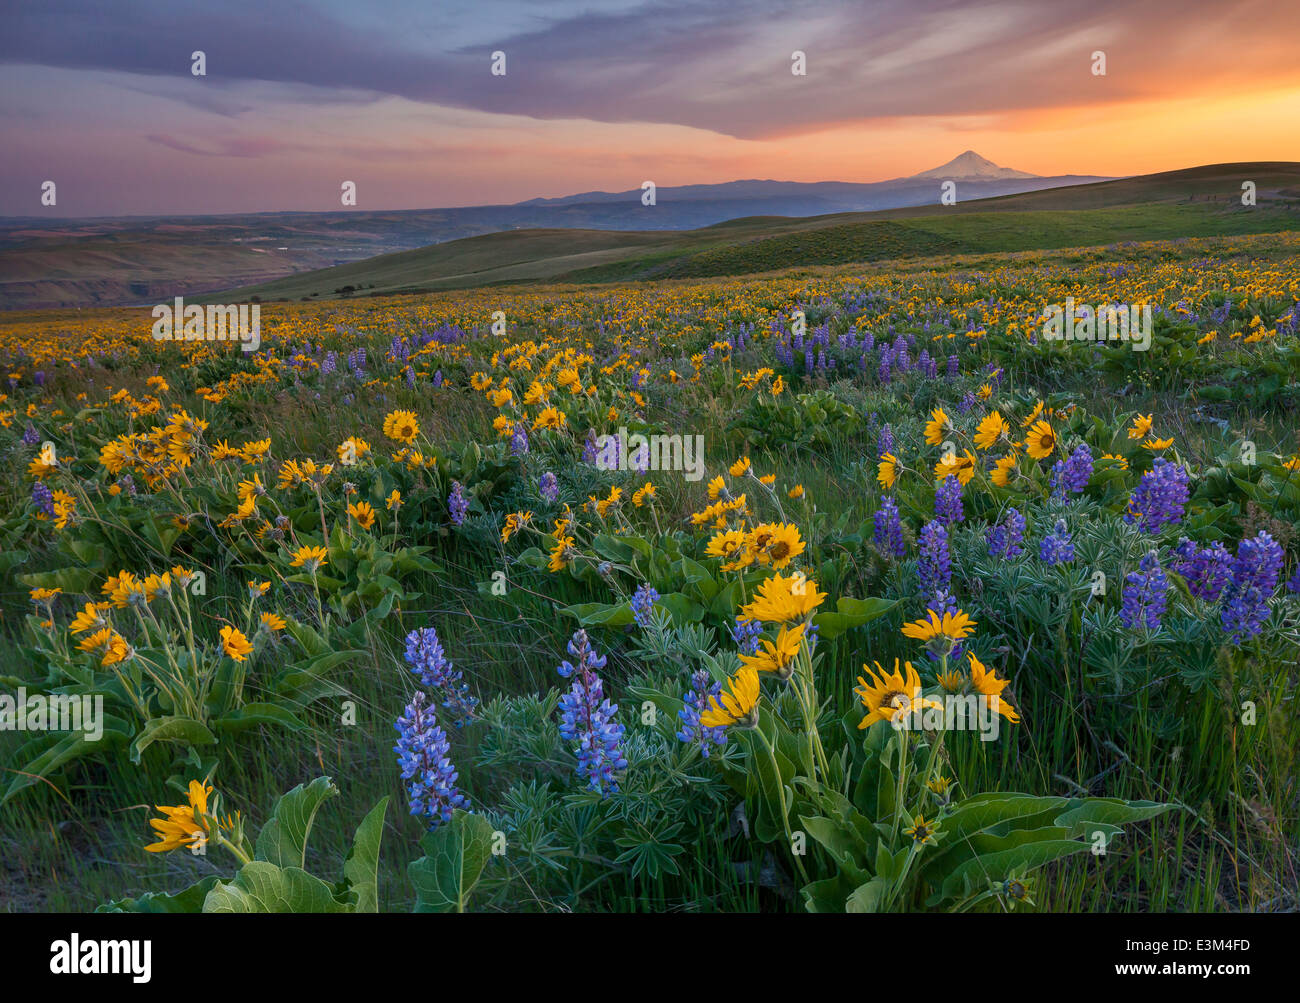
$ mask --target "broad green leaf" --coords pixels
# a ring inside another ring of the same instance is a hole
[[[277,803],[272,816],[260,832],[255,845],[255,860],[267,862],[283,867],[301,868],[305,866],[306,846],[315,817],[324,801],[340,793],[329,777],[319,777],[306,786],[300,784],[282,796]]]
[[[493,830],[490,824],[480,816],[457,809],[451,818],[420,840],[425,856],[409,864],[408,875],[417,892],[415,912],[464,912],[470,895],[478,882],[490,856]]]
[[[344,874],[351,888],[357,895],[354,912],[378,913],[378,867],[383,828],[389,797],[384,796],[357,827],[352,846],[344,863]]]
[[[131,745],[130,758],[133,763],[140,763],[143,750],[158,741],[175,742],[190,745],[203,745],[216,743],[217,739],[204,724],[190,717],[177,715],[150,719],[142,728]]]
[[[298,867],[280,867],[265,861],[255,860],[242,867],[232,882],[215,884],[204,899],[203,913],[330,913],[350,911],[350,907],[335,899],[330,885]]]

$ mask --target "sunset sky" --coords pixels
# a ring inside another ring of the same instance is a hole
[[[858,3],[478,0],[458,4],[405,0],[381,3],[229,1],[218,3],[23,0],[6,3],[0,57],[0,215],[61,216],[340,209],[339,183],[355,180],[361,210],[508,203],[533,197],[741,179],[878,181],[928,170],[970,148],[1001,165],[1039,174],[1129,175],[1227,161],[1300,160],[1300,4],[1290,0],[1030,0],[959,4],[942,0],[863,0]],[[49,178],[58,184],[58,207],[40,206],[40,185]],[[206,53],[207,76],[190,75],[192,51]],[[807,76],[791,74],[792,51],[807,53]],[[506,76],[490,74],[494,50],[506,52]],[[1106,52],[1106,76],[1091,73],[1093,51]]]

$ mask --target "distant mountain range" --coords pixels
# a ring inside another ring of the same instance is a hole
[[[635,231],[686,231],[747,217],[804,217],[938,205],[942,181],[955,180],[959,203],[1111,179],[1078,175],[1041,177],[997,165],[969,150],[946,164],[914,176],[873,183],[742,180],[718,184],[658,187],[655,206],[643,206],[641,188],[620,192],[588,192],[556,198],[534,198],[516,204],[418,210],[248,213],[231,215],[60,219],[44,217],[0,218],[0,309],[158,303],[178,294],[194,294],[265,282],[284,276],[475,236],[524,229]]]
[[[595,191],[554,198],[536,198],[515,204],[514,210],[579,208],[598,214],[594,207],[619,207],[627,222],[609,228],[634,229],[676,229],[682,226],[653,219],[654,211],[667,206],[673,219],[689,215],[691,228],[749,215],[805,216],[919,206],[939,200],[939,182],[951,180],[958,183],[957,198],[961,201],[1109,180],[1113,178],[1087,175],[1069,175],[1044,177],[997,165],[969,149],[944,165],[911,176],[873,183],[831,182],[789,182],[769,180],[741,180],[723,183],[656,188],[656,206],[642,206],[640,188],[616,193]]]

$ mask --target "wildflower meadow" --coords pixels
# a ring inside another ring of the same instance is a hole
[[[11,314],[3,328],[1,569],[5,583],[0,799],[10,908],[150,912],[1040,912],[1263,911],[1296,901],[1296,666],[1300,640],[1299,279],[1294,234],[798,270],[755,278],[479,290],[319,303],[261,303],[261,346],[152,338],[144,310]],[[1149,346],[1044,337],[1043,309],[1064,301],[1156,304]]]

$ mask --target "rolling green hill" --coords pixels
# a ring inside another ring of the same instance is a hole
[[[1143,240],[1300,230],[1300,163],[1253,163],[1219,165],[962,203],[806,218],[750,217],[689,231],[518,230],[469,238],[304,273],[207,297],[231,301],[256,296],[265,301],[418,292],[508,283],[553,282],[602,282],[747,274],[785,268],[961,254],[1037,250]],[[1256,182],[1258,205],[1241,205],[1242,181]]]

